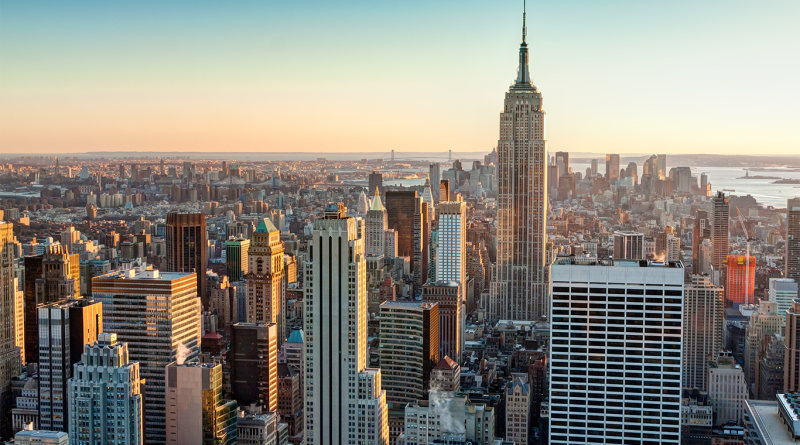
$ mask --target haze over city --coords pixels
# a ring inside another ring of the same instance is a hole
[[[371,2],[195,2],[41,2],[3,2],[0,9],[0,151],[7,153],[74,153],[102,151],[390,152],[487,151],[496,145],[496,114],[503,104],[495,92],[506,88],[516,75],[515,48],[521,31],[507,20],[520,8],[517,1]],[[757,5],[743,1],[707,1],[643,2],[617,0],[605,2],[579,1],[529,2],[530,71],[536,85],[547,91],[548,141],[551,150],[634,153],[796,154],[800,149],[800,136],[792,129],[800,119],[800,58],[791,56],[800,44],[796,26],[800,3],[782,0]]]

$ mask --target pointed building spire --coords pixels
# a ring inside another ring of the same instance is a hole
[[[526,26],[526,9],[525,0],[524,0],[523,9],[522,43],[520,47],[519,60],[518,75],[513,89],[533,89],[529,72],[528,61],[528,50],[526,40],[527,31]]]

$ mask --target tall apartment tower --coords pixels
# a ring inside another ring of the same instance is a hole
[[[242,280],[249,271],[249,264],[248,253],[250,246],[250,240],[241,238],[232,238],[225,242],[226,272],[230,282],[237,282]]]
[[[11,433],[11,379],[20,374],[24,340],[24,301],[23,292],[19,290],[18,279],[15,270],[15,260],[17,256],[17,248],[13,230],[13,224],[2,221],[0,216],[0,319],[2,323],[0,327],[0,437],[8,437]]]
[[[382,377],[382,388],[386,390],[386,397],[389,413],[389,427],[390,437],[393,442],[404,430],[405,406],[409,403],[423,398],[426,393],[431,370],[439,361],[439,347],[438,343],[439,327],[438,303],[385,301],[380,306],[380,364]]]
[[[80,444],[113,443],[136,445],[144,445],[144,413],[139,362],[130,362],[127,343],[117,342],[117,334],[102,333],[97,335],[97,341],[84,346],[81,361],[74,365],[73,375],[68,384],[69,418],[69,429],[70,443]]]
[[[785,264],[785,277],[800,283],[800,198],[787,199],[787,223]]]
[[[645,259],[644,252],[644,234],[628,231],[618,231],[614,233],[614,259]]]
[[[381,201],[380,195],[376,189],[371,205],[366,216],[366,254],[369,256],[381,256],[385,255],[386,251],[385,247],[386,243],[386,232],[388,228],[387,213]]]
[[[683,375],[682,380],[684,388],[697,388],[701,391],[707,391],[708,386],[706,369],[709,357],[714,358],[723,348],[723,338],[724,322],[723,318],[724,304],[724,289],[714,286],[709,275],[692,275],[691,284],[685,287],[684,294],[683,321]]]
[[[39,331],[37,310],[38,304],[51,303],[67,299],[75,299],[80,298],[80,267],[79,254],[70,254],[65,245],[47,245],[43,255],[35,257],[25,257],[25,324],[25,363],[39,363]]]
[[[749,389],[753,385],[758,385],[760,380],[760,368],[759,363],[761,359],[762,348],[761,348],[764,337],[777,333],[780,333],[786,320],[785,316],[779,315],[778,310],[778,306],[776,302],[762,300],[757,307],[756,311],[751,315],[746,331],[745,342],[745,373]],[[754,389],[754,394],[756,394],[757,389]]]
[[[130,360],[139,362],[141,377],[146,380],[144,388],[145,440],[146,444],[165,444],[165,369],[168,364],[181,358],[186,361],[195,361],[200,353],[201,331],[201,307],[197,292],[195,273],[126,270],[93,278],[93,298],[103,303],[103,331],[117,333],[118,339],[128,344]]]
[[[694,221],[692,241],[692,274],[702,274],[702,267],[700,259],[700,249],[703,241],[711,238],[711,222],[706,211],[702,210],[698,210]]]
[[[252,237],[248,253],[249,271],[245,276],[245,280],[247,288],[246,309],[248,323],[277,323],[278,348],[286,337],[285,312],[284,248],[280,238],[280,232],[269,219],[264,218],[260,222]]]
[[[606,170],[605,177],[608,181],[611,186],[615,181],[619,180],[620,164],[620,159],[618,154],[606,154],[606,159],[605,166]]]
[[[171,363],[166,368],[166,444],[171,445],[188,445],[199,444],[232,445],[237,444],[237,402],[222,399],[222,365],[218,363]]]
[[[681,405],[682,312],[684,289],[684,270],[681,262],[661,263],[638,260],[605,260],[561,257],[556,259],[551,268],[551,288],[552,292],[549,401],[550,405],[551,444],[601,443],[612,437],[621,442],[622,438],[639,443],[679,444]]]
[[[265,411],[276,411],[278,406],[278,332],[276,323],[237,323],[231,326],[231,347],[228,358],[230,365],[230,383],[233,396],[242,406],[261,405]]]
[[[196,276],[196,288],[202,303],[203,311],[208,308],[206,291],[207,247],[207,239],[205,215],[201,213],[168,213],[166,224],[166,266],[164,271],[169,272],[192,273]]]
[[[39,427],[45,430],[68,432],[69,423],[68,400],[68,381],[72,376],[73,365],[80,361],[84,346],[97,341],[97,335],[103,332],[102,303],[87,299],[78,299],[45,304],[38,306],[39,338]]]
[[[517,79],[505,96],[504,107],[500,117],[500,137],[498,142],[497,257],[493,270],[490,292],[489,319],[538,320],[548,313],[546,251],[546,221],[548,197],[547,185],[547,155],[545,135],[545,113],[542,107],[542,95],[531,81],[528,64],[528,47],[526,41],[525,17],[523,13],[522,41],[519,53],[519,65]]]
[[[785,355],[784,376],[784,387],[783,389],[785,393],[793,393],[800,392],[800,298],[792,300],[792,305],[785,315],[785,345],[786,351]]]
[[[436,281],[454,281],[461,284],[462,301],[466,303],[466,291],[467,287],[466,278],[466,235],[467,229],[466,202],[460,201],[440,202],[439,206],[438,227],[438,242],[436,250]]]
[[[712,248],[712,265],[715,271],[723,271],[729,251],[729,216],[730,210],[729,201],[722,192],[718,192],[717,196],[713,200],[713,206],[711,234]]]
[[[317,445],[352,444],[360,443],[358,432],[375,426],[361,423],[362,418],[359,412],[368,404],[377,403],[374,393],[363,393],[366,400],[359,399],[359,373],[367,370],[367,300],[365,242],[356,219],[346,216],[347,209],[341,203],[327,205],[324,218],[315,219],[306,271],[305,288],[305,359],[306,443]],[[383,429],[389,431],[384,419],[376,419],[371,422],[382,423]],[[380,370],[373,370],[379,376]],[[386,443],[382,440],[373,443]]]

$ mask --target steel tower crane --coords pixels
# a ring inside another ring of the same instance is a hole
[[[750,294],[749,278],[750,270],[749,266],[750,260],[750,242],[752,238],[749,235],[746,228],[744,219],[742,215],[737,206],[735,206],[739,221],[741,225],[745,235],[746,239],[746,266],[745,289],[745,304],[748,304],[750,297],[749,292]]]

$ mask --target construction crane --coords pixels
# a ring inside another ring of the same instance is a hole
[[[749,266],[750,262],[750,242],[752,238],[749,236],[746,228],[744,219],[742,215],[737,206],[735,206],[739,221],[746,238],[746,265],[745,288],[745,304],[748,304],[750,297],[750,289],[749,280],[750,270]]]

